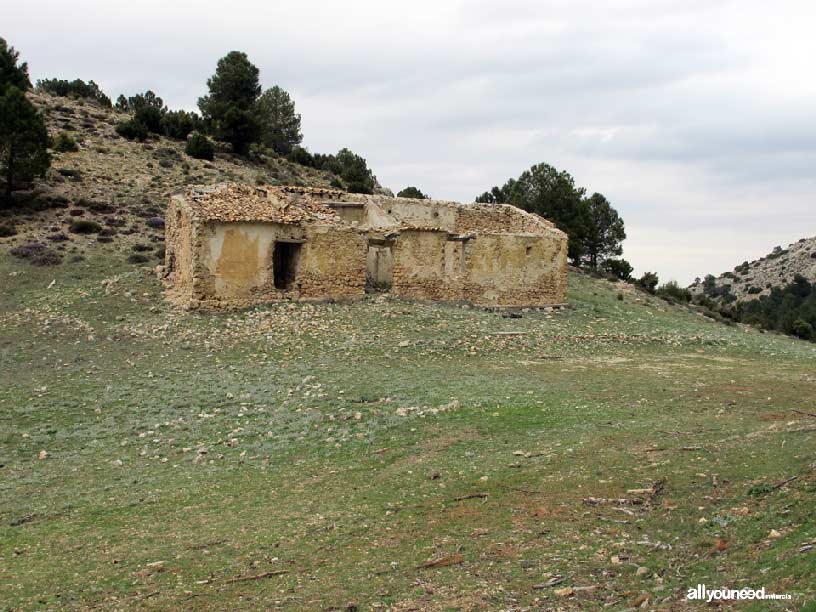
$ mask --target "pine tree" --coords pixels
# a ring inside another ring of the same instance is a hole
[[[587,208],[588,220],[584,233],[582,250],[585,254],[588,265],[592,268],[597,268],[600,262],[612,256],[619,256],[622,252],[621,242],[626,238],[624,223],[617,212],[602,194],[595,193],[583,202]]]
[[[230,143],[237,154],[246,154],[251,144],[258,141],[261,133],[260,126],[256,116],[256,102],[261,92],[258,69],[250,61],[244,52],[232,51],[218,61],[216,72],[208,81],[209,95],[200,98],[198,104],[207,127],[217,139]]]
[[[0,92],[0,169],[5,183],[4,192],[6,201],[10,203],[12,191],[22,183],[29,181],[36,176],[43,176],[50,164],[50,157],[48,152],[49,138],[43,117],[26,97],[24,92],[15,85],[6,85]]]
[[[18,64],[19,53],[12,47],[8,46],[7,41],[0,36],[0,92],[8,85],[14,86],[22,91],[26,91],[31,88],[31,84],[28,73],[27,63]]]
[[[301,125],[301,116],[295,112],[295,105],[289,94],[277,85],[266,90],[257,101],[257,116],[261,126],[263,143],[280,154],[287,155],[302,142]]]

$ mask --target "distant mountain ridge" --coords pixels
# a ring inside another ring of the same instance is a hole
[[[688,288],[694,296],[703,295],[724,305],[736,302],[755,299],[763,295],[769,295],[773,287],[784,287],[791,283],[797,275],[805,278],[812,283],[816,283],[816,236],[808,238],[803,238],[785,248],[778,246],[766,256],[754,261],[742,263],[729,272],[725,272],[716,277],[709,275],[702,279],[698,279]]]

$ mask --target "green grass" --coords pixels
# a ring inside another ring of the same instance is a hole
[[[799,551],[816,537],[816,418],[801,413],[816,413],[816,345],[724,325],[630,291],[619,302],[617,286],[572,275],[569,312],[528,312],[520,320],[471,309],[403,303],[378,297],[353,305],[283,305],[230,314],[193,314],[174,311],[162,301],[157,280],[114,258],[41,269],[0,254],[0,606],[4,609],[100,609],[463,610],[624,609],[646,594],[649,609],[693,609],[684,592],[698,583],[792,594],[793,601],[740,604],[742,610],[803,609],[815,598],[816,550]],[[665,489],[647,504],[628,506],[584,504],[586,498],[645,498],[628,492],[663,480]],[[578,590],[572,597],[555,593],[568,586]],[[451,565],[421,567],[441,558]],[[253,580],[229,580],[280,572]]]

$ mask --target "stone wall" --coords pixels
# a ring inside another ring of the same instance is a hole
[[[170,288],[169,297],[178,303],[193,308],[237,308],[276,301],[353,299],[362,297],[368,285],[404,298],[427,301],[467,302],[486,307],[519,307],[558,304],[566,302],[567,236],[542,218],[506,205],[459,205],[449,202],[329,193],[305,204],[300,196],[287,199],[286,192],[273,202],[251,200],[257,210],[244,207],[246,199],[256,198],[256,188],[249,195],[236,188],[190,193],[190,199],[174,196],[167,214],[165,276]],[[254,221],[233,217],[251,214],[265,218]]]
[[[189,306],[206,308],[243,307],[277,301],[302,300],[326,300],[359,298],[365,293],[365,237],[356,230],[330,225],[311,225],[307,226],[271,223],[227,222],[209,222],[199,228],[193,272],[193,290]],[[284,289],[275,286],[275,274],[273,256],[276,242],[295,245],[294,272],[291,286]]]
[[[509,205],[487,204],[473,204],[457,207],[458,214],[455,225],[455,231],[462,234],[486,232],[519,233],[527,233],[542,234],[554,232],[552,224],[539,216],[531,214]]]
[[[368,217],[373,221],[372,226],[377,227],[377,217],[373,214],[377,207],[387,215],[389,222],[401,225],[444,228],[452,231],[455,225],[457,212],[456,207],[449,202],[405,198],[391,199],[381,198],[375,206],[368,205]]]
[[[460,289],[464,300],[487,306],[525,306],[564,303],[566,299],[566,265],[567,247],[566,240],[560,241],[552,237],[532,234],[482,234],[466,243],[467,259],[467,269]]]
[[[436,231],[407,230],[400,233],[394,244],[393,255],[393,279],[391,293],[398,296],[421,300],[440,300],[451,301],[449,289],[445,281],[445,248],[448,232]]]
[[[483,306],[506,306],[517,307],[564,303],[566,299],[566,264],[567,246],[566,239],[558,241],[557,236],[497,234],[481,234],[474,238],[451,240],[445,232],[411,230],[402,232],[395,242],[393,254],[393,282],[391,293],[405,298],[432,301],[460,302],[464,301]]]
[[[184,205],[180,198],[173,198],[166,214],[165,223],[165,262],[164,273],[168,280],[173,293],[173,299],[177,301],[189,301],[192,296],[193,286],[193,243],[195,231],[190,212]]]

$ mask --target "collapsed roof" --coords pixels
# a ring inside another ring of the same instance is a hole
[[[361,230],[396,233],[413,230],[446,232],[450,234],[464,236],[482,233],[545,234],[560,233],[552,223],[536,215],[506,204],[461,204],[450,201],[424,199],[396,198],[379,195],[353,194],[338,190],[308,187],[276,186],[253,186],[244,184],[222,183],[211,186],[190,186],[182,197],[195,218],[200,221],[243,222],[264,222],[288,224],[312,223],[356,227]]]

